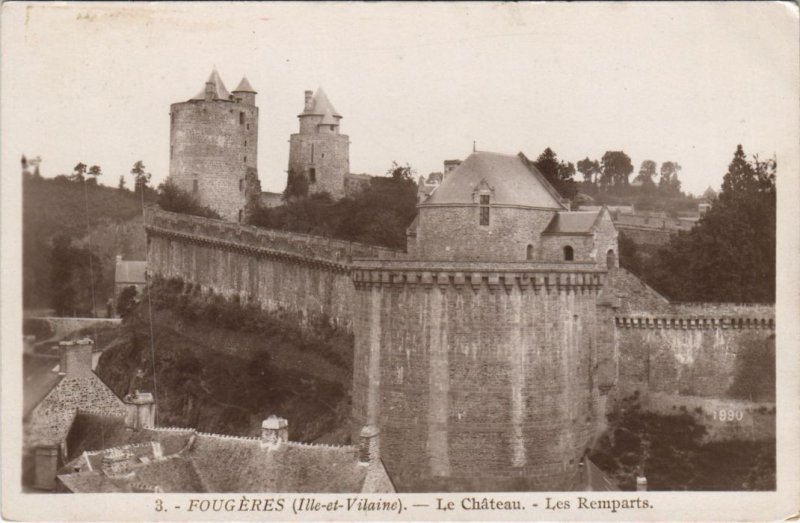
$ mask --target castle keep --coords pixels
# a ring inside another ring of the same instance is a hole
[[[244,77],[232,93],[227,90],[215,69],[206,82],[203,89],[188,101],[172,104],[170,110],[170,178],[182,189],[196,196],[199,202],[216,210],[224,220],[243,222],[246,203],[246,188],[253,178],[257,181],[258,108],[255,104],[256,92]]]
[[[226,296],[254,301],[266,309],[295,311],[305,318],[321,315],[354,333],[352,439],[357,442],[362,426],[380,427],[382,460],[399,491],[496,490],[568,490],[577,486],[582,460],[606,425],[606,415],[623,396],[640,393],[645,405],[657,410],[689,405],[702,411],[710,405],[719,405],[733,381],[738,352],[748,345],[774,343],[774,306],[671,303],[618,265],[618,234],[608,210],[573,212],[527,157],[476,151],[462,162],[451,162],[440,182],[420,192],[417,216],[408,229],[406,252],[148,209],[146,218],[148,269],[152,274],[179,278]],[[291,137],[290,169],[309,177],[310,191],[346,195],[348,137],[339,134],[339,116],[322,90],[307,94],[299,132]],[[203,101],[234,109],[245,102]],[[202,112],[202,106],[192,101],[177,105]],[[217,205],[228,206],[227,193],[220,191]],[[756,414],[743,405],[747,417]]]

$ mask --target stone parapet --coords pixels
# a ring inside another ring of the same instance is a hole
[[[695,317],[691,318],[683,317],[638,317],[616,316],[615,323],[618,328],[678,329],[764,329],[775,330],[775,317]]]
[[[418,260],[354,260],[351,266],[351,276],[357,289],[371,286],[392,285],[408,285],[470,287],[477,288],[483,285],[493,288],[513,288],[538,290],[567,289],[586,291],[597,291],[604,285],[606,272],[591,263],[576,263],[572,264],[521,262],[453,262]]]
[[[154,206],[149,206],[145,214],[145,228],[148,235],[166,237],[190,243],[202,244],[223,249],[259,256],[303,263],[342,272],[348,272],[350,260],[354,257],[392,258],[402,255],[402,252],[382,247],[298,233],[267,229],[212,219],[164,211]]]

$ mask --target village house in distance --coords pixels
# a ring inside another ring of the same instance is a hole
[[[720,404],[734,377],[737,354],[744,345],[774,345],[774,305],[672,303],[619,265],[619,230],[607,206],[574,212],[526,155],[475,150],[463,160],[445,160],[443,171],[419,181],[416,218],[408,225],[406,249],[399,250],[247,225],[248,209],[254,199],[265,205],[277,205],[276,194],[261,192],[257,169],[258,110],[253,88],[245,77],[231,93],[214,70],[200,94],[171,106],[170,180],[221,215],[219,220],[170,212],[151,206],[146,211],[147,277],[177,278],[198,289],[272,310],[291,311],[305,319],[322,318],[353,334],[354,351],[350,445],[335,447],[289,442],[286,419],[266,418],[260,437],[231,437],[156,426],[140,409],[151,401],[149,394],[120,400],[106,390],[97,402],[47,397],[32,415],[30,427],[48,427],[46,442],[32,433],[30,449],[39,486],[79,492],[313,492],[564,491],[615,488],[587,456],[624,400],[635,395],[646,412],[662,412]],[[297,132],[290,137],[288,170],[307,180],[310,192],[341,198],[369,182],[371,177],[349,173],[349,137],[340,133],[341,116],[321,89],[306,92]],[[740,425],[719,425],[710,437],[731,436],[747,429]],[[79,373],[92,388],[96,378],[83,365]],[[743,402],[741,408],[755,411],[757,404]]]

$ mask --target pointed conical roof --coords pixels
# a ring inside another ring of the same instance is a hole
[[[206,84],[210,83],[214,84],[217,96],[216,99],[221,99],[226,100],[230,99],[230,95],[216,69],[215,67],[206,81]],[[189,100],[205,100],[205,84],[203,89]]]
[[[304,112],[304,114],[324,116],[329,110],[333,117],[341,118],[341,116],[335,109],[322,88],[320,87],[313,96],[312,101],[312,109]]]
[[[234,93],[239,92],[244,92],[257,93],[250,84],[245,75],[237,86],[233,91]]]
[[[338,125],[337,121],[334,117],[332,113],[330,108],[328,108],[325,113],[322,120],[320,121],[319,125]]]

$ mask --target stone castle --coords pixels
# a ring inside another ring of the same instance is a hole
[[[245,222],[251,200],[258,197],[265,205],[280,205],[280,195],[261,193],[257,170],[258,114],[255,98],[257,93],[244,76],[234,91],[229,92],[215,68],[210,75],[201,91],[187,101],[172,104],[170,110],[170,179],[180,188],[196,197],[198,202],[217,211],[223,219],[236,222]],[[336,111],[323,89],[319,88],[315,93],[306,90],[303,111],[299,115],[299,132],[291,135],[288,172],[304,176],[308,183],[309,193],[329,193],[335,200],[358,191],[371,177],[350,173],[349,158],[349,137],[340,133],[341,114]]]
[[[774,306],[756,305],[671,303],[618,265],[618,234],[608,211],[571,212],[555,190],[525,156],[475,152],[462,162],[450,162],[440,183],[420,195],[417,217],[408,229],[406,252],[148,209],[146,219],[148,272],[165,277],[176,277],[224,295],[257,302],[267,310],[293,310],[304,317],[323,316],[354,332],[355,345],[352,424],[354,439],[363,425],[380,427],[383,460],[399,491],[497,490],[568,490],[575,487],[583,458],[606,425],[606,416],[621,398],[639,392],[645,406],[654,410],[691,404],[701,409],[726,403],[726,393],[733,380],[737,354],[746,344],[774,344]],[[191,166],[195,171],[179,170],[183,185],[199,177],[198,195],[237,222],[244,202],[237,194],[237,179],[249,165],[244,157],[244,126],[258,113],[244,96],[252,91],[245,80],[228,100],[221,100],[217,77],[213,74],[202,99],[173,105],[173,137],[185,141],[172,165]],[[291,136],[290,169],[306,174],[313,190],[342,196],[348,173],[348,137],[339,134],[339,115],[322,92],[307,93],[299,133]],[[192,162],[183,157],[192,140],[220,156],[198,153]],[[222,130],[209,128],[203,106],[225,120]],[[736,404],[749,415],[755,416],[755,405]],[[231,141],[217,138],[224,131]]]

